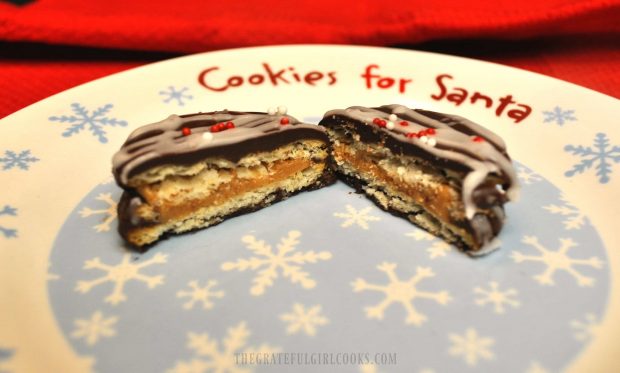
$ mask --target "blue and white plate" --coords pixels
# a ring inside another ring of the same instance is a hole
[[[620,100],[544,76],[489,63],[443,55],[379,48],[332,46],[285,46],[234,50],[194,55],[149,65],[101,79],[48,98],[0,121],[0,371],[5,372],[382,372],[614,372],[620,340],[620,279],[620,237],[617,233],[620,214]],[[295,197],[257,212],[231,219],[213,228],[164,240],[143,255],[127,250],[116,232],[116,204],[121,192],[111,179],[111,157],[132,130],[170,115],[217,110],[265,111],[270,107],[285,105],[292,116],[316,123],[326,110],[356,105],[373,106],[394,103],[458,114],[487,126],[505,139],[522,183],[522,199],[507,205],[508,221],[500,237],[501,250],[474,260],[405,221],[386,214],[342,183]]]

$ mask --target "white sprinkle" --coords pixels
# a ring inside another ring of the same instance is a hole
[[[394,129],[395,126],[393,122],[392,121],[388,121],[386,125],[386,128],[390,130]]]
[[[277,113],[281,115],[285,115],[287,112],[287,107],[285,106],[278,106],[277,111]]]
[[[426,136],[421,136],[420,139],[421,142],[426,143],[428,142],[429,138]]]
[[[268,112],[269,115],[275,115],[277,112],[277,108],[273,107],[270,107],[267,112]]]
[[[202,135],[202,139],[205,141],[211,141],[213,138],[213,134],[209,132],[204,132]]]
[[[437,142],[436,139],[431,137],[428,141],[427,144],[432,147],[436,146]]]
[[[403,166],[399,166],[397,169],[397,174],[401,176],[405,174],[406,171],[404,167]]]
[[[398,119],[397,115],[393,114],[390,114],[388,118],[390,121],[394,122],[398,120]]]

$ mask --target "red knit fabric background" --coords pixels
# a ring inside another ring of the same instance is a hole
[[[0,118],[52,94],[105,75],[176,55],[234,47],[299,43],[327,43],[405,47],[461,55],[523,68],[572,82],[620,98],[620,1],[594,1],[539,0],[535,2],[499,0],[493,2],[444,0],[440,2],[413,0],[405,2],[392,0],[374,1],[340,1],[284,2],[269,0],[243,2],[191,0],[173,2],[138,0],[126,1],[110,0],[103,2],[68,0],[39,0],[20,6],[0,0]]]

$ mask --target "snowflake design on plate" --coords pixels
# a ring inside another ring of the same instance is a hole
[[[17,229],[5,227],[0,225],[0,233],[6,238],[13,238],[17,237],[17,233],[18,233]],[[5,205],[1,211],[0,209],[0,217],[5,216],[13,216],[13,217],[17,216],[17,209],[9,205]]]
[[[572,177],[577,174],[582,173],[594,166],[597,170],[596,174],[600,183],[604,184],[609,182],[612,171],[612,164],[620,162],[620,145],[610,146],[610,141],[606,134],[602,133],[597,133],[594,139],[592,147],[586,147],[582,145],[566,145],[564,148],[565,151],[582,158],[581,162],[577,163],[569,170],[565,172],[565,176]]]
[[[548,123],[553,122],[561,126],[570,121],[575,121],[578,119],[574,117],[575,110],[565,110],[558,106],[557,106],[550,111],[543,111],[544,117],[544,123]]]
[[[285,313],[280,315],[280,320],[288,324],[285,332],[290,335],[302,332],[309,336],[315,336],[317,332],[317,327],[325,325],[329,323],[329,320],[321,314],[322,312],[320,305],[315,305],[306,310],[305,306],[299,303],[294,303],[291,313]]]
[[[476,366],[480,360],[493,360],[495,356],[492,349],[495,343],[494,339],[490,337],[483,337],[473,328],[468,328],[463,335],[461,335],[454,333],[449,334],[449,339],[452,344],[448,351],[451,356],[460,357],[470,366]]]
[[[256,276],[252,281],[254,285],[250,288],[250,293],[255,296],[262,295],[268,287],[273,286],[274,280],[279,277],[278,268],[284,278],[289,278],[294,285],[298,283],[305,289],[310,289],[316,287],[316,281],[309,277],[308,273],[301,270],[300,266],[309,263],[315,263],[331,259],[332,256],[330,252],[324,251],[317,253],[313,251],[303,252],[295,252],[296,246],[300,243],[299,238],[302,234],[298,231],[293,230],[288,232],[287,236],[282,238],[280,242],[277,246],[277,252],[273,251],[272,247],[262,240],[257,240],[254,236],[250,235],[243,236],[241,240],[246,244],[248,250],[256,255],[247,259],[239,259],[235,262],[226,262],[221,265],[221,270],[228,271],[234,270],[243,271],[247,270],[258,271]]]
[[[417,241],[433,241],[432,245],[427,248],[426,250],[430,259],[435,259],[440,257],[444,257],[452,250],[452,246],[444,241],[439,239],[431,234],[425,231],[421,230],[417,230],[412,232],[404,234],[407,236],[412,237]]]
[[[374,306],[365,308],[366,316],[371,319],[383,319],[385,310],[393,303],[399,303],[405,308],[407,315],[405,320],[406,324],[412,324],[416,326],[422,325],[427,319],[425,315],[416,310],[413,304],[414,300],[419,298],[424,299],[430,299],[442,305],[446,304],[452,299],[447,291],[431,292],[419,290],[417,286],[422,280],[436,276],[430,267],[416,267],[416,273],[407,280],[401,281],[396,274],[396,270],[397,264],[385,262],[377,266],[378,270],[385,273],[389,281],[389,284],[381,285],[369,283],[359,277],[351,284],[354,292],[361,292],[367,290],[381,292],[385,294],[385,298],[378,304]]]
[[[170,373],[201,373],[205,372],[226,373],[246,373],[254,371],[251,365],[244,366],[242,359],[243,354],[270,354],[279,352],[281,350],[266,344],[262,344],[256,347],[248,346],[248,340],[250,333],[245,322],[241,322],[237,325],[228,329],[226,337],[220,342],[214,339],[206,333],[199,334],[191,332],[187,334],[187,348],[193,351],[195,358],[185,361],[178,361],[174,367],[166,372]]]
[[[107,126],[111,127],[118,126],[124,127],[128,125],[126,121],[113,118],[107,116],[113,107],[113,104],[107,104],[96,109],[90,113],[85,107],[78,103],[71,104],[72,115],[50,116],[49,120],[55,122],[71,124],[61,135],[65,137],[70,137],[77,134],[83,130],[89,130],[93,136],[97,138],[100,143],[107,143],[108,141],[104,127]]]
[[[545,264],[546,268],[543,272],[532,277],[541,285],[555,285],[554,276],[557,271],[564,271],[573,277],[579,286],[593,286],[596,279],[586,276],[577,270],[576,266],[586,266],[597,269],[602,268],[603,262],[597,257],[591,257],[587,259],[579,259],[568,256],[568,251],[572,248],[577,246],[576,242],[569,238],[560,238],[560,248],[554,251],[543,246],[535,236],[524,236],[522,242],[529,245],[537,251],[540,255],[528,255],[518,251],[514,251],[510,257],[517,263],[529,262],[539,262]]]
[[[29,170],[30,164],[37,162],[41,160],[32,155],[30,150],[23,150],[18,152],[10,150],[5,150],[4,157],[0,157],[0,163],[3,163],[2,171],[6,171],[10,170],[14,168],[18,168],[25,171]]]
[[[165,90],[159,91],[159,95],[164,97],[163,103],[171,103],[174,99],[179,106],[184,106],[185,102],[184,100],[192,100],[194,97],[187,92],[189,89],[188,87],[184,87],[177,90],[174,86],[170,86]]]
[[[520,164],[515,165],[517,176],[520,182],[524,184],[529,185],[534,184],[543,180],[543,178],[539,174],[524,166]]]
[[[216,298],[220,299],[224,297],[225,292],[220,290],[214,291],[213,288],[217,286],[217,280],[208,280],[202,288],[196,279],[188,283],[189,290],[179,290],[176,294],[177,298],[188,298],[188,301],[183,304],[183,308],[187,310],[192,309],[196,303],[201,303],[204,310],[208,310],[213,308],[214,304],[211,300],[212,298]]]
[[[543,206],[543,208],[553,214],[560,215],[564,217],[563,222],[562,222],[566,230],[577,230],[582,228],[586,222],[586,218],[584,214],[577,208],[568,201],[568,200],[563,193],[560,197],[562,204],[558,205],[552,204]]]
[[[439,257],[444,257],[446,256],[448,252],[452,251],[452,246],[444,241],[438,240],[436,240],[427,250],[430,259],[435,259]]]
[[[116,331],[115,326],[118,320],[116,316],[105,317],[101,311],[95,311],[89,319],[76,319],[74,322],[75,329],[71,335],[72,338],[79,339],[83,339],[86,344],[93,347],[102,337],[109,338],[115,336],[117,332]]]
[[[112,292],[105,298],[105,302],[115,305],[126,300],[127,296],[124,292],[124,287],[127,282],[133,280],[145,283],[150,290],[159,285],[163,284],[164,279],[164,275],[152,276],[148,276],[139,272],[144,268],[156,264],[162,264],[167,262],[167,256],[159,253],[151,258],[137,263],[131,263],[131,254],[125,254],[121,262],[116,265],[109,265],[104,263],[97,257],[85,262],[83,269],[97,269],[107,273],[104,276],[87,281],[78,281],[75,290],[81,293],[87,293],[93,288],[102,284],[109,282],[114,284]]]
[[[405,236],[411,237],[415,239],[417,241],[432,241],[436,239],[436,237],[429,233],[423,230],[419,229],[412,232],[406,233]]]
[[[520,305],[520,302],[516,298],[518,295],[518,291],[514,287],[503,291],[499,289],[499,284],[494,281],[490,281],[488,289],[477,287],[473,290],[474,294],[481,296],[474,301],[479,306],[484,306],[488,304],[492,304],[495,313],[500,314],[504,314],[506,310],[505,306],[510,306],[517,309]]]
[[[570,326],[573,330],[573,334],[574,338],[578,341],[585,342],[594,339],[599,332],[600,328],[600,324],[597,317],[594,313],[588,313],[580,320],[570,320]]]
[[[332,214],[336,217],[344,219],[340,227],[346,228],[351,226],[355,224],[356,225],[365,230],[369,230],[369,222],[373,221],[377,221],[382,220],[378,217],[370,215],[369,214],[373,207],[367,207],[358,211],[358,210],[348,204],[345,206],[346,212],[339,212]]]
[[[93,209],[89,207],[85,207],[78,212],[82,218],[86,218],[95,215],[99,215],[103,216],[103,221],[100,223],[93,226],[96,232],[105,232],[109,231],[111,226],[112,222],[116,220],[117,216],[117,205],[116,201],[112,198],[111,193],[100,193],[96,198],[96,200],[104,202],[106,206],[102,208]]]

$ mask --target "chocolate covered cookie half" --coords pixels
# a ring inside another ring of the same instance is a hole
[[[335,178],[328,164],[329,142],[324,129],[315,125],[305,124],[286,114],[286,109],[281,107],[265,113],[258,112],[222,111],[184,115],[173,115],[162,121],[136,129],[113,157],[113,172],[116,182],[125,190],[118,205],[119,232],[132,246],[143,249],[170,234],[176,234],[212,226],[231,217],[260,209],[302,191],[320,188],[334,182]]]
[[[357,106],[327,112],[319,124],[325,128],[332,144],[332,156],[335,169],[341,179],[367,196],[383,209],[403,218],[473,255],[481,255],[498,247],[497,237],[505,222],[504,203],[517,198],[519,189],[516,174],[504,142],[500,137],[482,126],[459,116],[408,108],[401,105],[388,105],[374,108]]]

